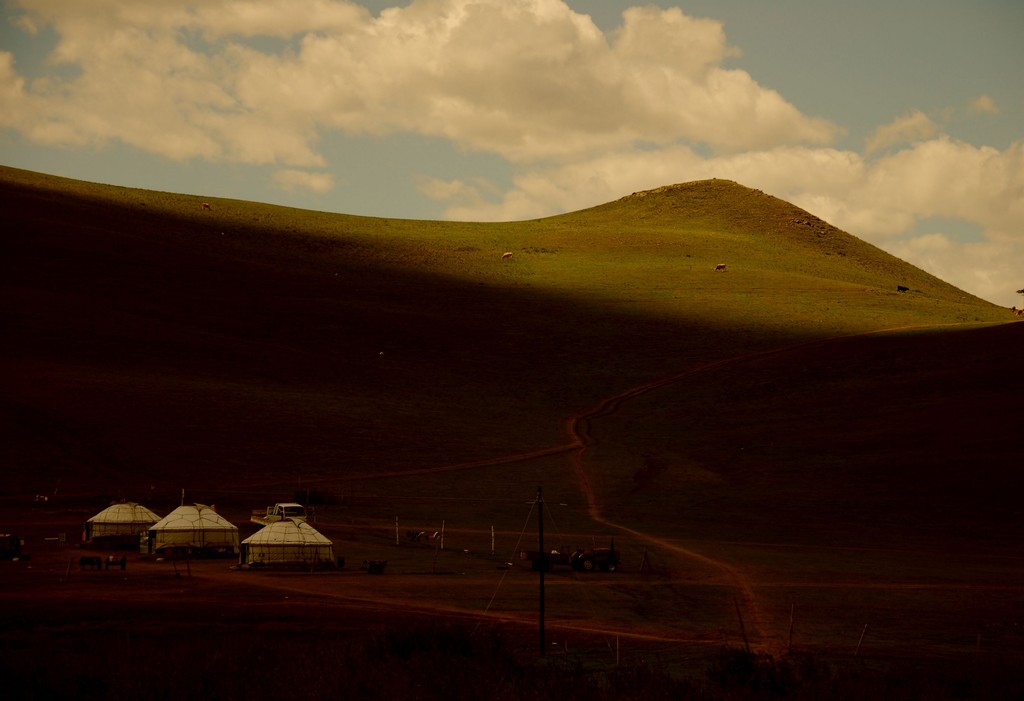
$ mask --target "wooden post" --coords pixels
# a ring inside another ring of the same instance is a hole
[[[490,555],[493,557],[495,554],[495,528],[492,524],[491,529],[491,540]]]
[[[792,649],[793,632],[794,622],[795,604],[791,604],[791,609],[789,627],[788,643],[787,650],[787,654],[791,653]]]
[[[544,656],[546,651],[545,634],[545,589],[544,582],[548,559],[545,552],[543,526],[543,508],[542,487],[538,485],[537,494],[538,520],[538,545],[540,561],[539,574],[539,636],[540,656]]]
[[[442,520],[442,526],[440,536],[440,549],[443,550],[444,548],[445,526],[445,522],[446,521]]]
[[[399,518],[396,514],[395,521],[395,542],[396,546],[400,546],[399,529]]]
[[[734,602],[739,621],[740,629],[745,646],[746,651],[749,655],[751,652],[750,647],[745,628],[742,616],[738,602],[738,598],[734,597]]]

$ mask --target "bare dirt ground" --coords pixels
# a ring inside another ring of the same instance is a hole
[[[620,572],[583,574],[563,569],[546,575],[546,645],[554,653],[569,650],[599,661],[658,658],[676,667],[703,664],[725,646],[754,648],[777,656],[793,650],[849,657],[875,658],[924,656],[962,658],[983,653],[1018,659],[1024,654],[1024,585],[1021,560],[1000,561],[963,553],[945,554],[949,575],[941,581],[932,574],[933,554],[900,551],[856,553],[866,571],[828,573],[827,564],[848,561],[849,553],[842,549],[789,548],[774,543],[680,543],[643,534],[623,534],[645,542],[663,563],[670,555],[682,562],[671,570],[640,571],[634,557]],[[436,544],[402,540],[398,546],[377,527],[358,532],[325,519],[317,526],[336,542],[336,552],[347,559],[344,568],[324,571],[245,571],[230,560],[158,561],[127,553],[126,569],[82,570],[78,559],[84,555],[108,556],[108,551],[81,549],[74,542],[79,517],[46,513],[34,506],[6,510],[27,528],[22,532],[31,560],[0,562],[0,598],[4,638],[74,638],[102,633],[150,635],[192,631],[295,634],[307,629],[359,636],[391,628],[446,623],[500,628],[523,652],[537,651],[538,576],[522,561],[507,565],[504,555],[455,551],[453,544],[481,540],[482,533],[450,533],[444,552]],[[895,575],[894,563],[924,562],[924,575]],[[384,574],[372,575],[361,567],[369,559],[387,559]],[[792,562],[825,564],[827,568],[801,572]],[[53,539],[66,532],[73,545],[63,548]]]
[[[105,632],[142,635],[177,631],[300,632],[306,628],[360,636],[398,626],[457,623],[501,628],[507,638],[524,650],[537,650],[537,575],[522,563],[507,564],[497,557],[436,550],[435,546],[405,542],[400,546],[360,537],[320,524],[346,559],[344,568],[319,571],[250,571],[237,568],[231,559],[172,561],[144,558],[130,552],[82,549],[73,541],[80,524],[76,518],[42,514],[38,508],[7,509],[25,528],[22,532],[30,559],[0,563],[0,607],[3,611],[3,636],[13,640],[77,637]],[[611,587],[641,591],[650,581],[639,573],[621,573],[580,583],[580,575],[566,570],[546,575],[548,612],[546,635],[552,650],[589,648],[608,658],[617,645],[631,655],[670,645],[676,650],[721,646],[720,636],[692,636],[657,620],[638,627],[625,611],[610,616],[599,613]],[[84,569],[79,563],[81,556],[117,557],[127,555],[126,568]],[[388,560],[383,575],[369,574],[363,567],[364,558]],[[62,548],[56,538],[65,532],[73,544]]]

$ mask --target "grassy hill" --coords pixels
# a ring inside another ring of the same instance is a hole
[[[385,526],[398,512],[410,521],[518,531],[537,485],[543,484],[557,533],[568,539],[616,536],[634,566],[646,555],[663,579],[655,593],[617,585],[602,590],[622,620],[688,620],[712,630],[735,617],[730,591],[742,591],[759,618],[752,634],[778,641],[790,603],[799,598],[822,614],[817,640],[858,628],[867,616],[887,618],[893,640],[906,640],[924,619],[930,646],[950,630],[970,641],[985,615],[1020,620],[1021,491],[1016,480],[1024,384],[1016,366],[1024,325],[1010,323],[1007,311],[965,293],[775,197],[720,179],[639,192],[599,207],[537,220],[490,224],[366,218],[92,184],[2,168],[4,377],[0,394],[6,472],[0,495],[72,494],[176,505],[181,491],[239,513],[311,487],[343,500],[344,519]],[[907,603],[884,600],[867,583],[940,583]],[[1020,629],[999,628],[1000,645],[1024,650]],[[586,429],[582,454],[569,426]]]
[[[819,221],[791,205],[727,181],[707,181],[642,193],[594,209],[541,220],[503,224],[472,224],[373,219],[88,184],[4,169],[1,194],[7,218],[4,284],[12,337],[5,346],[6,364],[18,370],[5,402],[19,460],[32,461],[42,443],[46,454],[31,471],[39,491],[91,469],[127,480],[190,482],[199,477],[319,476],[459,463],[558,443],[564,417],[616,392],[707,360],[805,339],[909,325],[1002,320],[1005,313]],[[712,272],[717,262],[728,262],[729,273]]]

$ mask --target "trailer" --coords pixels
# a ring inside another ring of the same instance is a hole
[[[581,547],[571,548],[565,545],[556,550],[546,553],[524,550],[519,553],[520,560],[529,561],[533,570],[549,572],[560,566],[569,567],[577,571],[589,572],[594,571],[614,572],[619,569],[621,563],[620,554],[614,547],[614,541],[610,547]]]

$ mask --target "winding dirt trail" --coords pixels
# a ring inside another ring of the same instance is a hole
[[[755,594],[755,582],[740,569],[726,562],[649,533],[645,533],[612,521],[603,516],[585,467],[584,461],[587,450],[600,442],[592,433],[592,424],[597,419],[615,414],[624,404],[650,393],[695,377],[759,359],[852,338],[905,331],[966,325],[961,322],[941,325],[907,326],[859,332],[838,336],[816,338],[743,354],[710,362],[624,391],[606,398],[589,410],[567,419],[566,430],[574,445],[579,446],[571,456],[572,466],[579,486],[587,505],[588,514],[593,521],[680,556],[700,563],[720,572],[736,591],[737,607],[742,607],[745,622],[749,622],[762,646],[772,653],[782,639],[781,630],[774,621],[768,620]]]
[[[938,325],[906,326],[859,332],[838,336],[820,337],[742,354],[709,362],[626,390],[604,399],[588,410],[567,418],[564,429],[569,442],[536,450],[467,462],[384,472],[354,474],[318,479],[317,482],[330,483],[434,474],[522,462],[567,452],[575,478],[585,502],[588,515],[594,522],[628,535],[644,543],[700,564],[718,573],[734,589],[737,608],[742,614],[744,625],[751,629],[754,646],[775,653],[783,636],[779,621],[769,620],[755,593],[756,582],[741,569],[725,561],[687,547],[677,542],[612,521],[603,515],[585,466],[587,451],[601,442],[593,434],[593,421],[616,414],[623,405],[648,394],[699,376],[775,355],[779,355],[855,337],[965,325],[961,323]],[[276,480],[250,486],[275,486],[281,482]]]
[[[767,356],[791,351],[834,339],[817,339],[745,354],[715,361],[632,388],[603,400],[588,411],[567,420],[567,432],[579,447],[571,456],[572,467],[587,506],[588,515],[594,521],[681,557],[698,562],[721,573],[736,591],[737,603],[762,645],[770,638],[767,623],[754,591],[754,584],[741,570],[726,562],[649,533],[645,533],[607,519],[602,514],[585,468],[584,461],[587,449],[600,443],[592,434],[592,424],[594,420],[615,414],[624,404],[652,392],[694,377]]]
[[[443,473],[522,462],[542,457],[575,451],[573,467],[590,516],[603,524],[620,528],[618,524],[611,524],[601,518],[588,477],[582,463],[582,457],[587,448],[599,444],[591,432],[591,423],[596,419],[615,414],[623,404],[651,392],[688,379],[760,358],[792,352],[804,348],[851,338],[895,332],[969,325],[984,325],[983,321],[934,325],[915,325],[866,331],[837,336],[820,337],[716,360],[631,388],[602,400],[591,409],[567,418],[564,430],[570,442],[535,450],[465,462],[368,473],[349,473],[332,477],[315,477],[317,485]],[[278,487],[291,482],[288,478],[257,481],[247,480],[243,483],[246,488],[261,487]],[[1002,322],[987,322],[994,325]]]

